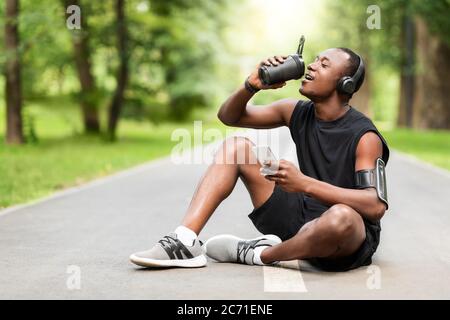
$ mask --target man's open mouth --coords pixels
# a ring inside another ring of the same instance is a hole
[[[309,81],[313,81],[314,79],[314,77],[307,73],[306,75],[305,73],[305,79]]]

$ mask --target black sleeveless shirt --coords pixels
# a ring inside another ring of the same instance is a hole
[[[370,119],[352,107],[341,117],[332,121],[323,121],[315,117],[315,108],[313,102],[299,100],[295,107],[290,120],[289,127],[292,138],[295,143],[300,170],[306,175],[342,188],[354,188],[356,148],[361,137],[369,131],[375,132],[381,139],[383,146],[383,153],[382,158],[386,165],[389,158],[389,150],[385,140]],[[330,207],[309,196],[304,195],[304,210],[314,218]]]

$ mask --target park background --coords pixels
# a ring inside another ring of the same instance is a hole
[[[450,1],[388,0],[371,1],[333,0],[302,1],[298,0],[215,0],[134,0],[76,1],[39,0],[5,0],[0,7],[0,180],[0,208],[27,202],[46,195],[137,164],[168,155],[177,142],[170,139],[175,128],[193,129],[193,120],[203,120],[203,128],[225,128],[216,117],[217,110],[226,97],[240,85],[257,63],[268,56],[295,53],[300,35],[306,36],[304,56],[308,64],[319,52],[330,47],[351,47],[364,57],[367,69],[365,84],[350,103],[372,118],[393,149],[404,152],[437,166],[450,170],[450,109],[447,99],[450,83]],[[300,81],[290,81],[284,89],[259,92],[252,103],[262,104],[286,97],[301,97],[298,92]],[[81,30],[70,30],[66,23],[69,15],[66,10],[71,4],[81,7]],[[380,28],[370,28],[372,20],[379,10]]]

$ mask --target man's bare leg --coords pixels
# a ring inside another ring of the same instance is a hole
[[[295,236],[280,244],[268,248],[261,252],[261,261],[265,263],[271,263],[277,261],[285,261],[297,259],[303,259],[315,257],[323,257],[336,258],[350,255],[356,251],[361,245],[366,237],[364,224],[362,218],[355,210],[348,206],[341,204],[333,206],[318,218],[304,225]]]
[[[274,182],[266,180],[260,173],[261,167],[256,160],[255,156],[251,150],[252,142],[246,138],[240,137],[233,137],[226,140],[219,149],[215,156],[214,162],[209,166],[198,185],[182,222],[182,225],[199,234],[202,229],[210,217],[222,201],[230,195],[236,184],[238,178],[241,178],[249,193],[254,207],[256,208],[260,206],[269,198],[273,191],[274,187]]]
[[[214,163],[210,165],[198,185],[182,223],[175,231],[164,237],[149,250],[137,252],[130,256],[130,261],[137,265],[147,267],[202,267],[206,265],[207,261],[202,248],[202,243],[198,240],[197,236],[220,203],[231,193],[234,188],[238,178],[242,179],[248,190],[254,206],[259,207],[270,197],[274,188],[274,183],[265,179],[260,173],[260,167],[251,149],[252,144],[250,140],[240,137],[235,137],[226,140],[216,154]]]

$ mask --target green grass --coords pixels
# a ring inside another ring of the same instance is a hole
[[[381,132],[386,139],[390,147],[409,154],[437,166],[450,170],[450,131],[438,130],[432,130],[422,131],[406,129],[394,129]]]
[[[58,99],[42,102],[27,102],[28,113],[32,114],[39,139],[38,143],[19,146],[10,146],[4,144],[4,122],[0,126],[0,208],[27,202],[50,194],[54,191],[81,184],[94,178],[108,175],[116,171],[144,162],[168,155],[172,149],[180,141],[171,141],[171,133],[178,128],[183,128],[192,133],[193,129],[193,123],[168,123],[156,125],[150,123],[127,120],[122,120],[119,126],[117,142],[111,143],[106,141],[101,137],[81,135],[81,125],[78,110],[68,102],[64,106],[64,101]],[[203,129],[218,128],[224,133],[225,128],[216,121],[203,122]],[[4,111],[0,106],[0,119],[4,119]]]

